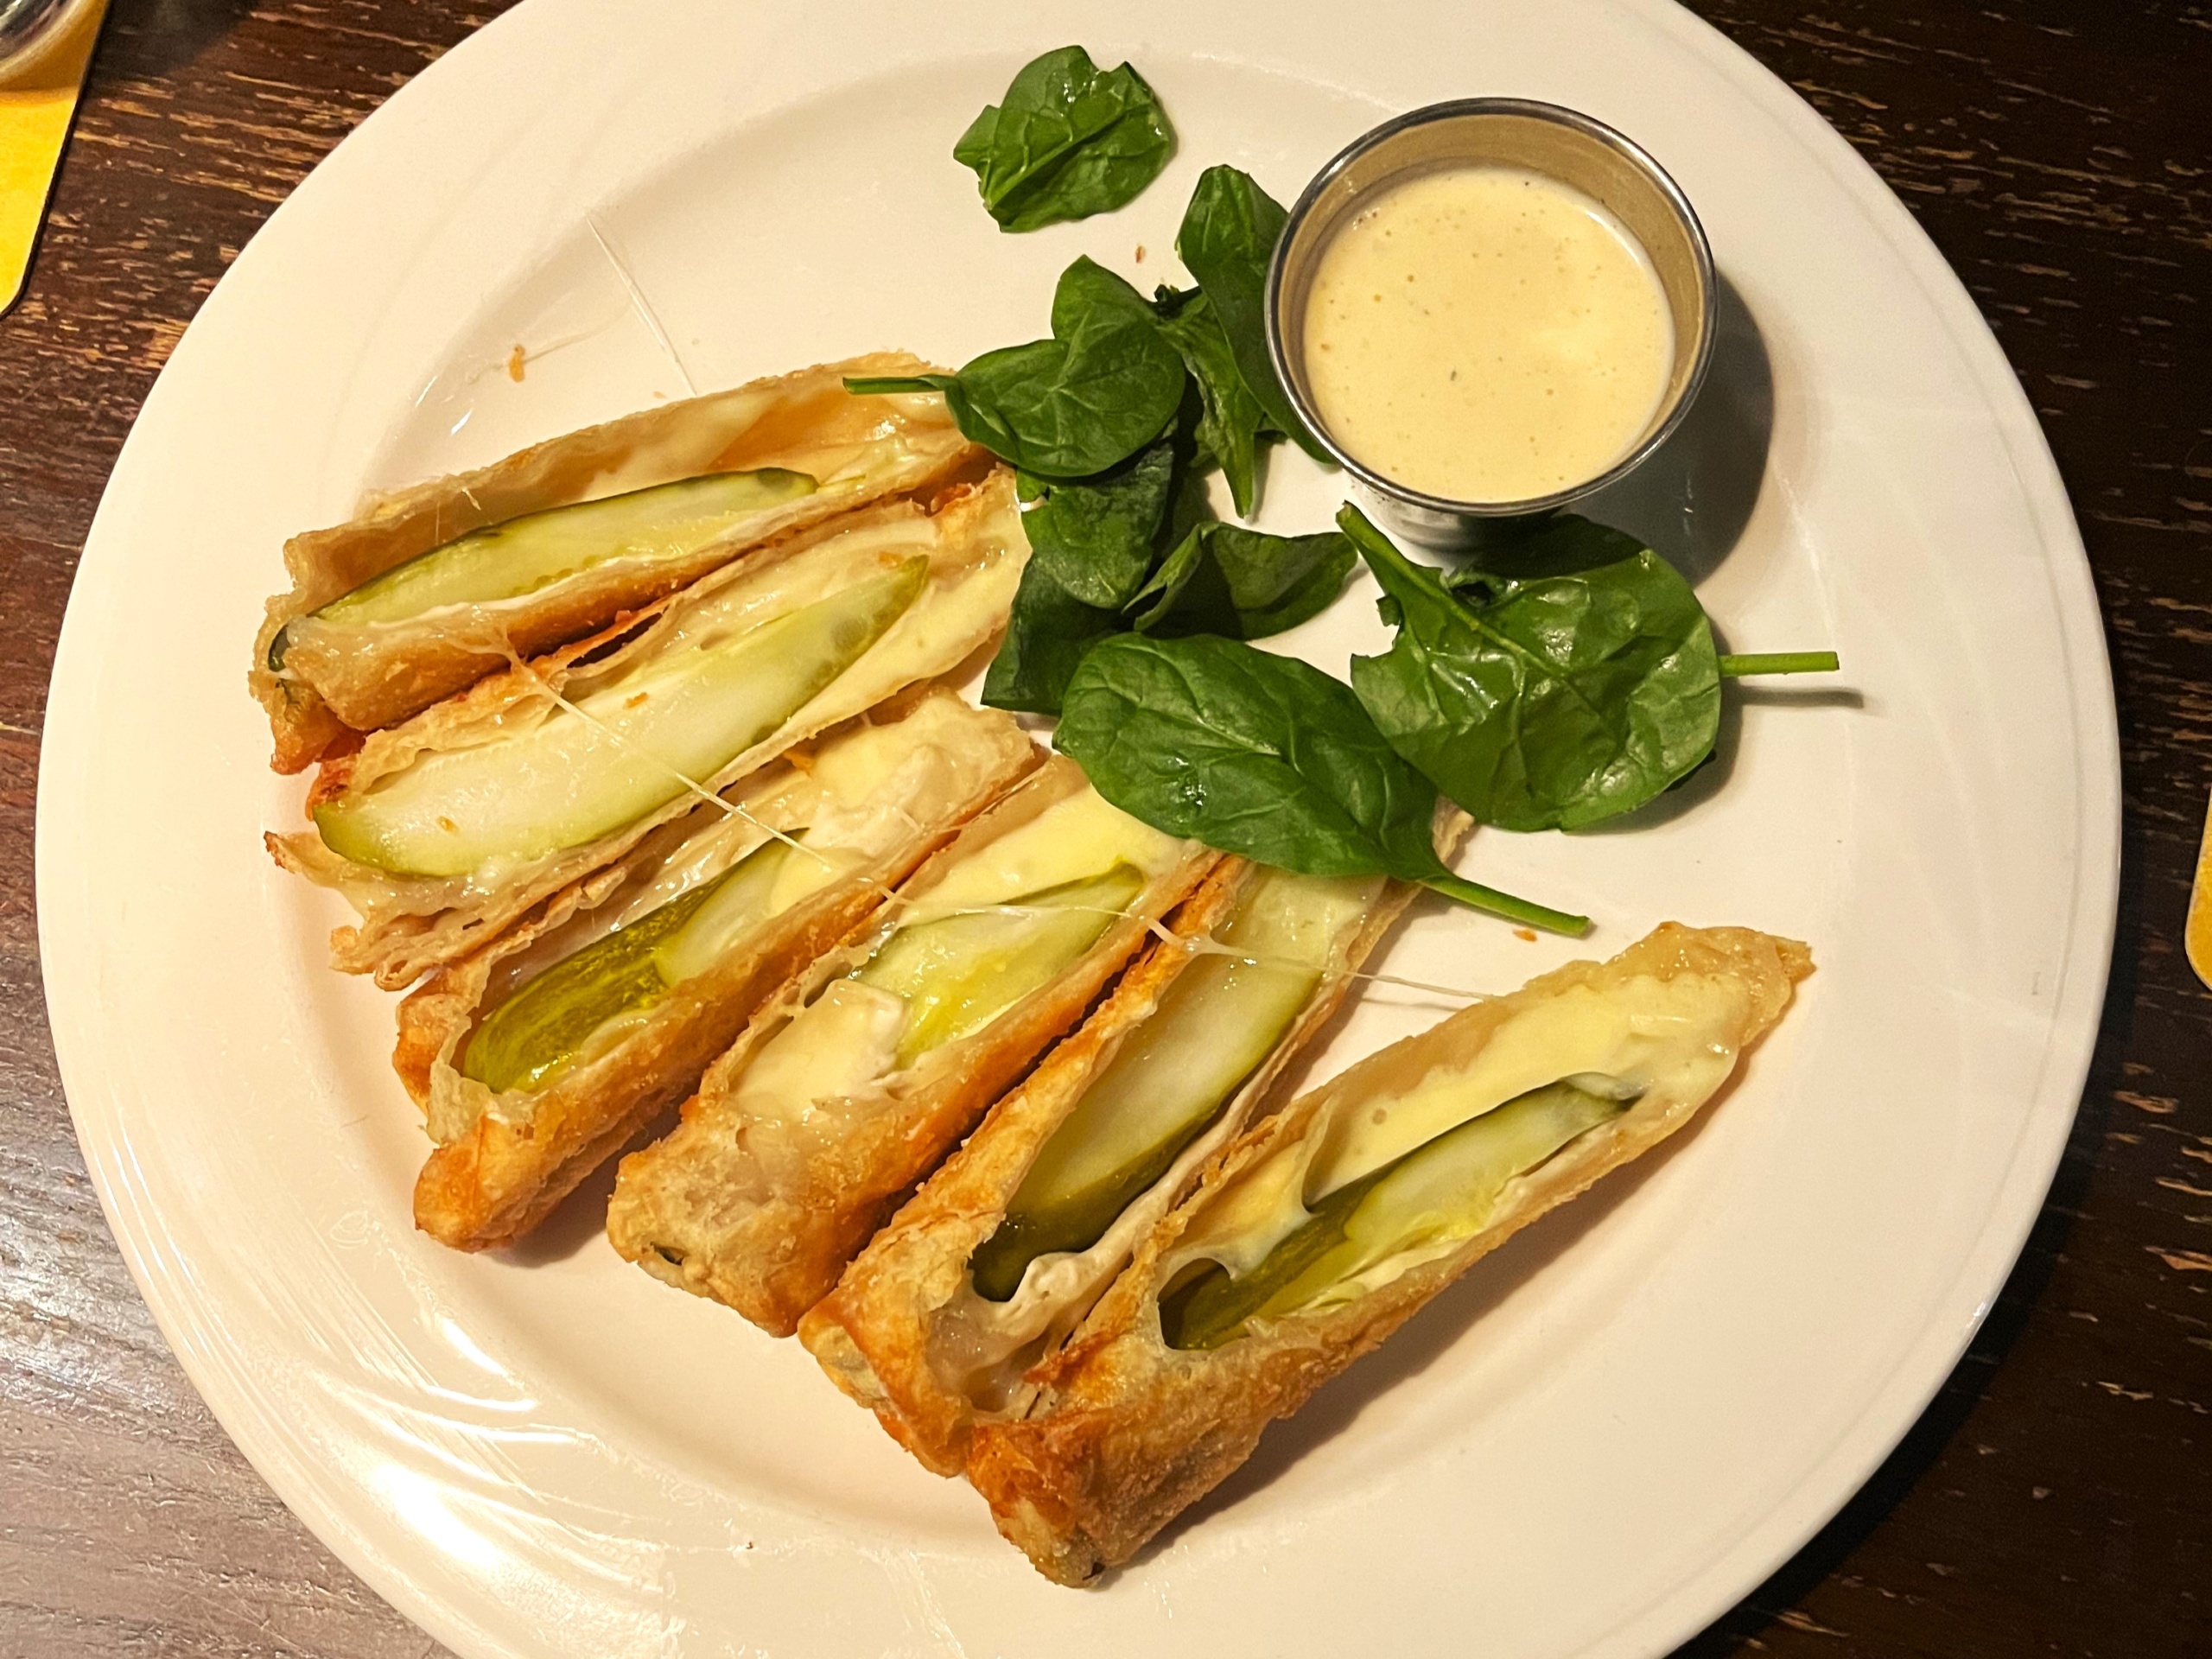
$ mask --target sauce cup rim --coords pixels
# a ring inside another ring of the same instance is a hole
[[[18,7],[0,3],[0,81],[13,83],[26,76],[73,33],[74,26],[98,3],[98,0],[29,0]]]
[[[1679,427],[1700,389],[1713,358],[1716,330],[1717,282],[1708,238],[1685,192],[1648,151],[1611,125],[1577,110],[1539,100],[1499,96],[1445,100],[1404,112],[1372,128],[1343,148],[1313,176],[1291,207],[1269,261],[1264,289],[1264,324],[1270,363],[1293,407],[1325,449],[1346,472],[1382,499],[1430,514],[1465,519],[1493,520],[1547,514],[1614,483],[1642,465]],[[1410,130],[1444,120],[1484,115],[1521,116],[1567,126],[1612,149],[1630,162],[1669,207],[1689,242],[1695,267],[1700,342],[1694,364],[1663,415],[1637,442],[1603,472],[1542,496],[1501,502],[1469,501],[1430,494],[1379,474],[1349,454],[1323,423],[1292,371],[1293,357],[1284,336],[1282,293],[1287,253],[1299,231],[1332,184],[1357,160]]]

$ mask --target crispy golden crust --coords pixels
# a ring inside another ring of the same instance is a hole
[[[1515,1232],[1681,1128],[1711,1094],[1653,1091],[1614,1122],[1585,1135],[1545,1165],[1512,1183],[1484,1230],[1344,1304],[1260,1324],[1251,1333],[1211,1351],[1175,1351],[1160,1337],[1157,1295],[1179,1266],[1174,1247],[1248,1173],[1387,1086],[1477,1054],[1518,1013],[1573,988],[1607,988],[1637,976],[1719,976],[1742,992],[1732,1032],[1731,1064],[1779,1018],[1812,963],[1803,945],[1742,929],[1694,930],[1669,923],[1609,963],[1576,963],[1371,1057],[1247,1134],[1207,1173],[1199,1191],[1160,1224],[1069,1346],[1039,1370],[1045,1389],[1027,1421],[976,1425],[966,1470],[1005,1535],[1053,1580],[1077,1586],[1129,1559],[1165,1525],[1242,1464],[1270,1421],[1294,1414],[1316,1389],[1376,1344],[1453,1280]]]
[[[1028,1078],[991,1108],[982,1124],[848,1267],[834,1291],[801,1319],[798,1334],[842,1390],[874,1412],[884,1428],[935,1473],[959,1473],[974,1410],[968,1399],[940,1382],[929,1357],[930,1316],[965,1283],[967,1259],[999,1222],[1039,1148],[1076,1104],[1126,1034],[1153,1013],[1167,988],[1194,958],[1188,950],[1155,938],[1080,1029],[1055,1046]],[[1172,916],[1167,926],[1179,938],[1203,938],[1230,912],[1251,870],[1245,860],[1224,859]]]
[[[625,1027],[620,1041],[571,1066],[537,1092],[497,1094],[460,1075],[454,1065],[498,967],[589,906],[566,892],[474,955],[441,971],[401,1005],[395,1065],[416,1102],[433,1110],[433,1137],[444,1138],[443,1116],[467,1115],[467,1127],[433,1152],[416,1186],[416,1224],[447,1244],[470,1250],[507,1243],[531,1229],[598,1164],[695,1089],[706,1065],[732,1044],[762,1003],[795,974],[868,923],[889,892],[973,817],[1032,771],[1043,757],[1007,715],[968,707],[948,691],[935,689],[870,721],[882,728],[918,713],[930,738],[945,749],[935,765],[946,783],[941,805],[884,854],[766,925],[730,959],[676,988],[648,1016]],[[683,833],[666,850],[647,844],[626,861],[641,881],[694,837]],[[628,899],[627,871],[620,864],[590,879],[608,902]],[[702,807],[670,830],[711,833],[722,827],[717,809]],[[775,817],[772,800],[753,807],[765,823]]]
[[[959,1473],[976,1421],[1020,1414],[1033,1391],[1016,1382],[1004,1403],[975,1398],[977,1378],[950,1375],[945,1344],[963,1311],[976,1307],[967,1269],[975,1249],[996,1230],[1035,1159],[1131,1034],[1154,1014],[1167,989],[1197,957],[1190,950],[1157,941],[1077,1033],[1064,1040],[1020,1086],[994,1107],[980,1128],[848,1268],[836,1290],[802,1319],[798,1335],[836,1382],[933,1472]],[[1413,888],[1389,882],[1332,949],[1332,968],[1274,1051],[1226,1106],[1220,1121],[1136,1206],[1132,1242],[1181,1196],[1211,1151],[1233,1138],[1263,1105],[1277,1077],[1335,1012],[1358,969],[1411,899]],[[1203,938],[1232,915],[1253,868],[1242,859],[1227,859],[1177,913],[1171,926],[1179,938]],[[1014,1374],[1050,1356],[1122,1263],[1122,1247],[1098,1251],[1084,1290],[1007,1363]],[[1439,841],[1447,853],[1466,822],[1455,811],[1440,818]]]
[[[589,1173],[689,1093],[698,1076],[733,1035],[728,1010],[750,1011],[799,963],[830,947],[866,920],[876,895],[849,883],[799,907],[772,942],[716,974],[712,997],[686,986],[671,994],[664,1014],[628,1043],[614,1065],[597,1067],[598,1087],[549,1090],[529,1118],[516,1122],[486,1113],[457,1141],[433,1150],[416,1182],[413,1210],[417,1227],[451,1247],[470,1250],[505,1244],[531,1230]]]
[[[872,936],[824,958],[781,991],[709,1072],[669,1138],[625,1160],[608,1213],[607,1235],[619,1253],[671,1283],[728,1305],[775,1335],[788,1335],[899,1205],[1052,1039],[1075,1024],[1147,938],[1151,926],[1193,891],[1220,855],[1192,844],[1173,866],[1147,883],[1125,914],[1070,969],[974,1034],[936,1050],[913,1066],[833,1107],[798,1130],[750,1117],[733,1099],[748,1064],[820,988],[868,960]],[[990,838],[1085,785],[1074,763],[1057,757],[923,868],[914,882],[925,883],[939,861],[957,861],[969,837]]]
[[[308,807],[369,789],[425,752],[463,747],[549,714],[561,695],[580,694],[661,649],[691,613],[737,581],[767,580],[818,547],[829,559],[875,535],[926,526],[931,573],[922,595],[873,651],[771,736],[702,784],[720,791],[798,743],[856,715],[913,683],[950,671],[999,632],[1027,551],[1009,474],[999,468],[981,483],[945,492],[930,512],[913,502],[899,502],[846,515],[712,575],[619,625],[519,667],[491,676],[324,764],[309,794]],[[363,919],[331,934],[332,964],[342,971],[371,973],[381,988],[397,990],[491,940],[545,899],[626,855],[662,826],[691,810],[691,798],[680,796],[618,832],[521,868],[487,892],[464,880],[399,876],[339,857],[312,831],[265,836],[270,853],[283,868],[342,893]],[[893,641],[901,642],[899,670],[874,669]]]
[[[563,860],[537,880],[518,882],[495,894],[469,893],[457,883],[410,880],[366,869],[330,852],[315,832],[264,834],[264,846],[280,868],[345,894],[365,918],[362,926],[340,925],[330,935],[331,964],[342,972],[371,974],[382,989],[404,990],[428,970],[479,949],[553,894],[579,891],[592,878],[588,861]],[[615,651],[634,640],[664,609],[664,604],[537,659],[529,669],[488,677],[389,733],[378,734],[373,751],[350,728],[341,746],[325,755],[308,791],[302,813],[311,823],[316,806],[343,797],[365,766],[370,781],[403,766],[416,754],[454,742],[506,716],[527,712],[564,688],[573,664],[596,652]]]
[[[610,625],[768,541],[874,501],[928,490],[978,458],[937,398],[854,398],[842,388],[845,374],[896,375],[926,372],[927,365],[905,353],[874,353],[655,408],[542,442],[492,465],[374,499],[349,523],[292,537],[284,552],[292,588],[271,599],[256,639],[248,685],[270,717],[276,771],[295,773],[343,743],[348,733],[391,727],[508,663]],[[709,473],[771,467],[809,474],[823,486],[733,537],[675,562],[587,573],[499,608],[504,639],[472,636],[446,619],[365,630],[325,626],[294,630],[278,672],[267,661],[272,643],[286,626],[388,569],[467,532],[535,512]]]

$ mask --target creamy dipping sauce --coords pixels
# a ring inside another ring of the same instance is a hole
[[[1320,420],[1344,449],[1381,476],[1431,495],[1471,503],[1511,502],[1540,497],[1597,476],[1627,452],[1646,432],[1669,385],[1674,352],[1672,317],[1657,275],[1637,239],[1595,200],[1561,182],[1518,168],[1481,166],[1427,175],[1390,188],[1350,218],[1320,254],[1306,304],[1302,346],[1306,381]]]

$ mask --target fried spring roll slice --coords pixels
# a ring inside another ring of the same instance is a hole
[[[796,978],[711,1068],[669,1138],[625,1160],[608,1215],[608,1235],[620,1254],[673,1284],[724,1302],[775,1334],[786,1336],[901,1201],[1055,1037],[1072,1027],[1164,917],[1201,881],[1220,855],[1153,830],[1100,798],[1072,761],[1056,757],[924,866],[870,931]]]
[[[1120,1563],[1248,1459],[1261,1435],[1513,1233],[1681,1128],[1729,1077],[1742,1053],[1780,1018],[1811,960],[1803,945],[1744,929],[1695,930],[1669,923],[1609,963],[1575,963],[1370,1057],[1245,1135],[1155,1230],[1069,1346],[1041,1368],[1042,1391],[1024,1421],[977,1424],[967,1469],[1004,1535],[1055,1581],[1076,1586]]]
[[[741,785],[729,808],[705,804],[648,837],[622,860],[558,894],[485,948],[440,971],[401,1005],[396,1065],[437,1143],[416,1187],[416,1224],[445,1243],[469,1250],[508,1242],[528,1230],[625,1141],[693,1091],[706,1065],[734,1041],[766,995],[868,921],[898,881],[1039,763],[1042,755],[1010,718],[935,688],[830,734],[810,755],[791,754]]]
[[[280,864],[344,894],[363,919],[332,935],[333,964],[396,989],[489,939],[543,899],[623,855],[652,831],[803,741],[863,712],[908,685],[949,672],[1001,629],[1027,550],[1009,474],[1001,472],[931,513],[906,502],[849,515],[707,577],[624,627],[492,677],[323,766],[310,799],[316,831],[267,838]]]
[[[1077,1033],[1058,1046],[852,1263],[834,1292],[802,1320],[799,1335],[833,1379],[926,1465],[941,1475],[960,1472],[976,1421],[1020,1416],[1035,1390],[1023,1375],[1063,1343],[1208,1158],[1243,1128],[1276,1077],[1336,1008],[1355,971],[1410,898],[1410,887],[1379,878],[1308,878],[1226,859],[1173,918],[1174,941],[1157,940]]]
[[[295,537],[284,550],[292,589],[270,600],[256,644],[249,684],[270,716],[277,771],[296,772],[357,734],[394,725],[511,662],[595,632],[776,537],[861,505],[931,487],[979,459],[935,397],[854,397],[842,390],[845,375],[911,375],[925,366],[905,354],[884,353],[658,407],[540,443],[493,465],[372,499],[351,523]]]

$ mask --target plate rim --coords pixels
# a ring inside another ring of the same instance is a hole
[[[1648,1602],[1596,1640],[1600,1649],[1665,1652],[1735,1606],[1849,1503],[1918,1421],[1971,1344],[2024,1249],[2066,1148],[2099,1036],[2118,920],[2122,817],[2116,702],[2101,613],[2078,523],[2047,439],[2008,359],[1955,271],[1865,157],[1793,90],[1720,30],[1669,0],[1606,0],[1677,39],[1784,130],[1834,180],[1914,279],[1975,378],[2039,541],[2063,646],[2078,798],[2077,845],[2061,970],[2037,1087],[2025,1101],[2008,1175],[1936,1305],[1974,1304],[1952,1330],[1931,1318],[1832,1446],[1784,1499],[1758,1516],[1666,1595]],[[54,652],[41,745],[34,841],[38,937],[51,1039],[73,1127],[111,1236],[165,1341],[232,1443],[316,1539],[412,1622],[458,1652],[519,1652],[386,1553],[372,1531],[355,1526],[321,1478],[302,1445],[222,1345],[215,1322],[165,1262],[160,1222],[116,1135],[125,1087],[104,1075],[99,1056],[62,1029],[96,949],[52,925],[71,903],[54,779],[87,757],[83,692],[99,663],[86,584],[74,581]],[[272,213],[247,245],[287,219],[294,200],[374,124],[380,133],[420,99],[415,89],[453,60],[497,52],[526,3],[474,31],[364,118]],[[91,556],[141,432],[137,421],[116,461],[85,543]],[[188,329],[141,405],[154,408],[191,333]],[[247,257],[243,249],[216,291]]]

